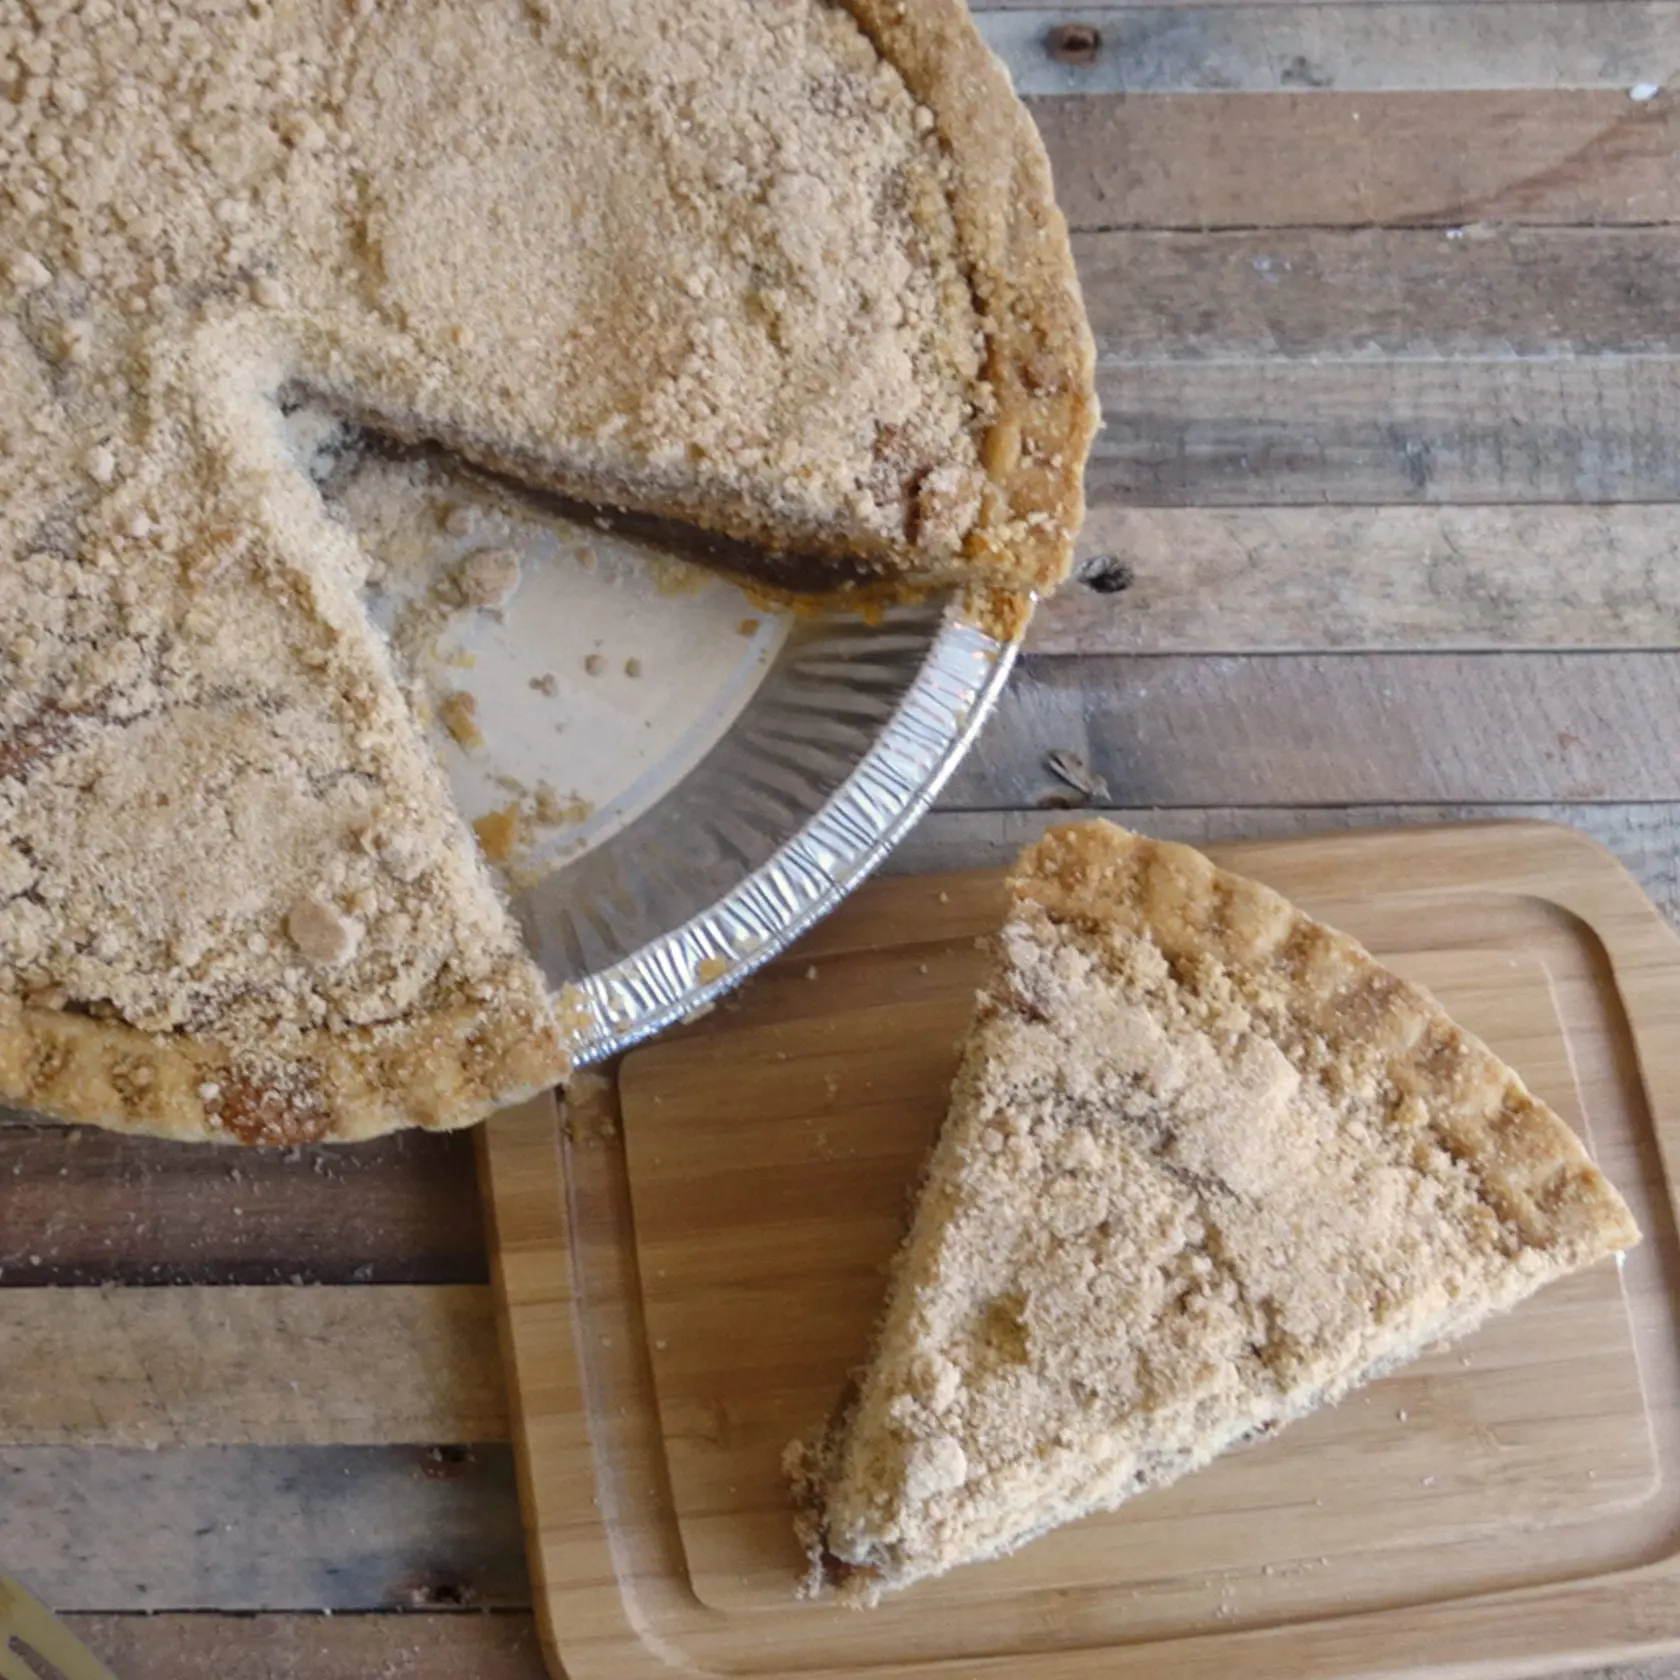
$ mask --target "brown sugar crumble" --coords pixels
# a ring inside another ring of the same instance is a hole
[[[516,801],[481,816],[475,820],[473,827],[484,856],[493,863],[504,864],[512,860],[519,844],[523,824],[519,805]]]
[[[455,570],[455,586],[464,604],[476,608],[498,609],[506,605],[517,591],[522,580],[521,564],[518,555],[510,549],[497,547],[476,550],[461,561]]]
[[[478,722],[478,701],[470,692],[456,690],[443,696],[438,705],[438,717],[449,737],[465,751],[477,751],[485,745],[485,739]]]
[[[1011,879],[1011,900],[866,1373],[826,1435],[787,1454],[812,1558],[859,1599],[1016,1547],[1047,1529],[1177,1479],[1238,1442],[1262,1437],[1559,1278],[1640,1240],[1628,1210],[1570,1129],[1428,996],[1261,885],[1219,870],[1199,854],[1095,822],[1054,830],[1025,851]]]
[[[841,594],[988,580],[1020,597],[1066,571],[1093,411],[1088,338],[1038,139],[954,1],[928,0],[913,21],[886,6],[732,0],[477,0],[380,7],[350,0],[89,0],[7,9],[0,18],[0,1097],[75,1118],[184,1136],[360,1136],[401,1124],[459,1125],[563,1072],[567,1059],[547,989],[463,824],[362,597],[371,563],[318,489],[350,426],[427,443],[559,493],[676,520],[812,562],[814,586]],[[517,561],[487,541],[456,570],[461,605],[499,611],[519,585]],[[198,1093],[237,1065],[250,1095],[218,1110]],[[918,49],[935,13],[950,81]],[[107,1078],[115,1058],[151,1067],[149,1085]],[[450,507],[441,528],[471,540],[476,515]]]

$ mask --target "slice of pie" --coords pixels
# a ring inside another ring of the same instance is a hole
[[[353,0],[10,7],[0,24],[0,1100],[125,1129],[282,1143],[465,1122],[565,1071],[565,1036],[362,609],[366,557],[321,500],[297,441],[333,418],[424,441],[589,504],[698,529],[722,563],[844,605],[956,586],[1008,621],[1066,571],[1094,417],[1091,346],[1041,144],[957,0],[432,0],[416,5]]]
[[[1217,869],[1198,853],[1093,822],[1051,831],[1019,860],[1005,924],[866,1374],[826,1440],[788,1453],[813,1558],[861,1598],[1012,1549],[1048,1529],[1177,1479],[1236,1443],[1269,1433],[1566,1274],[1637,1242],[1632,1216],[1566,1125],[1428,996],[1264,887]]]

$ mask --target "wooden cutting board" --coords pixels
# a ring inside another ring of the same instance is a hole
[[[793,1597],[799,1566],[778,1459],[784,1442],[823,1416],[866,1346],[921,1157],[938,1125],[979,966],[974,938],[996,924],[1002,899],[995,872],[875,882],[720,1011],[574,1086],[564,1117],[546,1100],[495,1121],[483,1144],[533,1576],[549,1658],[575,1680],[647,1674],[1136,1676],[1518,1673],[1615,1660],[1680,1645],[1680,1361],[1674,1167],[1680,1136],[1680,942],[1613,858],[1571,830],[1525,823],[1216,847],[1216,858],[1272,884],[1432,989],[1577,1128],[1633,1205],[1648,1239],[1628,1260],[1559,1284],[1480,1333],[1173,1487],[860,1613]]]

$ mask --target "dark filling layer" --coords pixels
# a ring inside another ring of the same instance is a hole
[[[715,571],[795,597],[858,596],[864,600],[892,598],[902,593],[894,568],[840,547],[781,549],[714,531],[680,518],[634,510],[533,485],[540,474],[520,472],[518,465],[488,464],[471,452],[428,441],[404,439],[380,424],[352,419],[343,442],[325,465],[321,486],[329,495],[334,481],[354,470],[356,461],[370,457],[400,462],[436,462],[477,481],[494,494],[544,517],[597,526]],[[282,408],[288,410],[309,400],[302,392],[283,393]],[[343,410],[330,402],[323,405],[336,414]]]

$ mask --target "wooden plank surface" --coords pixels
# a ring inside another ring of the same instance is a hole
[[[492,1614],[355,1617],[264,1615],[237,1618],[200,1615],[72,1615],[65,1618],[72,1629],[125,1680],[387,1680],[546,1680],[533,1620],[527,1613],[500,1612]],[[1575,1672],[1572,1680],[1677,1680],[1680,1664],[1658,1663]]]
[[[1046,602],[1034,619],[1027,647],[1042,654],[1267,652],[1671,648],[1680,643],[1680,506],[1131,508],[1094,506],[1080,539],[1074,581]]]
[[[1051,752],[1074,752],[1105,783],[1114,802],[1129,805],[1300,805],[1368,803],[1589,802],[1665,801],[1680,798],[1680,762],[1663,727],[1630,727],[1630,723],[1680,717],[1680,652],[1411,654],[1025,658],[974,748],[945,789],[946,809],[1008,809],[1062,796],[1067,785],[1047,767]]]
[[[1527,812],[1570,820],[1617,850],[1671,917],[1680,916],[1680,823],[1667,737],[1680,635],[1680,504],[1674,498],[1673,360],[1680,359],[1680,144],[1674,92],[1631,100],[1635,80],[1674,81],[1672,5],[1631,0],[1338,0],[1174,1],[1055,12],[1016,0],[981,0],[1047,135],[1068,209],[1115,417],[1080,554],[1108,589],[1072,587],[1042,616],[1001,737],[891,863],[897,870],[998,862],[1054,814],[1030,806],[1075,795],[1043,763],[1050,749],[1090,750],[1124,821],[1194,841]],[[486,1378],[481,1292],[403,1287],[482,1283],[487,1273],[466,1139],[411,1138],[350,1150],[231,1156],[0,1119],[0,1347],[27,1345],[27,1379],[0,1387],[0,1449],[0,1564],[35,1569],[65,1605],[155,1606],[158,1588],[210,1609],[286,1603],[362,1611],[525,1597],[505,1448],[463,1459],[451,1442],[502,1434],[504,1402]],[[74,1623],[125,1680],[536,1679],[542,1668],[528,1614],[488,1615],[79,1615]],[[53,1445],[56,1375],[95,1440],[179,1441],[152,1454]],[[1046,52],[1049,26],[1083,21],[1104,34],[1097,65],[1081,70]],[[141,1292],[131,1313],[31,1285],[193,1285]],[[1618,1670],[1617,1680],[1677,1680],[1680,1663]],[[291,1278],[322,1284],[302,1310],[285,1302]]]
[[[487,1614],[404,1614],[400,1616],[262,1615],[253,1616],[73,1614],[64,1618],[74,1633],[123,1680],[546,1680],[531,1615],[519,1611]]]
[[[1097,576],[1138,586],[1131,596],[1067,589],[1042,613],[1033,645],[1046,651],[1214,651],[1330,647],[1674,646],[1679,514],[1674,495],[1678,290],[1666,282],[1680,261],[1675,229],[1480,228],[1464,230],[1304,229],[1201,234],[1111,233],[1079,236],[1075,244],[1098,338],[1109,425],[1098,441],[1082,560],[1117,559]],[[1592,506],[1619,497],[1655,505]]]
[[[1059,199],[1074,229],[1187,229],[1424,224],[1448,226],[1476,222],[1645,224],[1680,221],[1680,173],[1673,166],[1680,126],[1680,98],[1633,102],[1625,91],[1227,95],[1223,94],[1051,96],[1030,102],[1052,158]]]
[[[1329,812],[1226,809],[1199,812],[1124,812],[1122,817],[1152,830],[1207,842],[1237,834],[1284,834],[1316,827],[1475,815],[1472,809],[1426,812],[1389,809]],[[1055,813],[936,813],[895,858],[894,868],[919,869],[999,860]],[[482,1556],[482,1536],[500,1522],[512,1533],[513,1513],[507,1488],[475,1479],[460,1490],[460,1500],[472,1508],[459,1524],[441,1531],[439,1550],[432,1555],[438,1580],[447,1594],[450,1580],[471,1576]],[[1599,836],[1614,843],[1635,866],[1666,871],[1672,903],[1675,861],[1680,851],[1673,841],[1676,812],[1659,808],[1575,809],[1569,816],[1604,823]],[[234,1460],[224,1486],[206,1504],[236,1505],[247,1518],[288,1534],[300,1526],[299,1504],[315,1498],[318,1476],[254,1477]],[[366,1396],[368,1386],[336,1348],[320,1349],[315,1368],[321,1376],[321,1404],[342,1406],[353,1392]],[[17,1518],[0,1536],[0,1551],[39,1572],[42,1542],[35,1526]],[[140,1518],[126,1499],[110,1499],[103,1488],[94,1492],[94,1506],[110,1514],[114,1549],[131,1548]],[[352,1520],[358,1510],[383,1523],[386,1475],[377,1472],[344,1494]],[[362,1543],[359,1524],[354,1534],[316,1528],[323,1553],[356,1553]],[[68,1454],[59,1462],[63,1487],[84,1478],[85,1465]],[[251,1297],[278,1296],[280,1291],[242,1291]],[[399,1628],[389,1634],[395,1649],[403,1649]],[[254,1642],[249,1648],[255,1663],[264,1647]],[[144,1455],[152,1464],[173,1454]],[[61,1603],[90,1602],[67,1595]],[[392,1409],[381,1399],[380,1417]],[[370,1576],[357,1575],[363,1591]],[[378,1295],[407,1292],[366,1291]]]
[[[1589,88],[1657,85],[1680,67],[1680,7],[1662,0],[1509,0],[1498,7],[1424,0],[1401,9],[1363,4],[1273,5],[1262,11],[1231,5],[1011,8],[977,14],[986,41],[1008,66],[1021,95],[1212,92],[1459,90]],[[1068,30],[1083,31],[1076,51],[1066,45]]]
[[[1529,357],[1553,355],[1653,354],[1680,352],[1680,291],[1672,282],[1680,262],[1680,229],[1670,226],[1535,227],[1478,223],[1465,227],[1260,228],[1205,232],[1119,231],[1075,234],[1072,246],[1103,363],[1319,357]]]
[[[1242,1504],[1222,1499],[1213,1524],[1186,1555],[1189,1597],[1175,1598],[1135,1524],[1115,1523],[1141,1572],[1135,1597],[1093,1572],[1101,1548],[1067,1535],[1054,1569],[1052,1540],[985,1579],[955,1580],[866,1618],[759,1598],[794,1566],[775,1477],[776,1453],[791,1424],[778,1408],[822,1405],[800,1388],[807,1355],[841,1319],[865,1336],[879,1277],[855,1256],[837,1283],[834,1240],[810,1240],[812,1220],[860,1220],[890,1249],[901,1219],[902,1184],[884,1191],[871,1177],[909,1123],[900,1086],[954,1039],[967,986],[955,984],[948,1018],[934,1020],[939,964],[973,962],[973,893],[985,883],[889,882],[825,924],[803,954],[770,970],[742,1005],[627,1063],[623,1123],[575,1129],[566,1145],[527,1136],[526,1115],[489,1137],[489,1156],[518,1218],[503,1218],[516,1354],[530,1379],[528,1469],[559,1646],[592,1673],[640,1672],[628,1653],[654,1641],[664,1661],[712,1672],[733,1666],[733,1638],[798,1646],[812,1665],[882,1667],[942,1656],[959,1663],[1008,1650],[1011,1673],[1342,1673],[1397,1650],[1418,1670],[1471,1640],[1485,1657],[1492,1641],[1537,1669],[1572,1639],[1584,1654],[1626,1638],[1631,1618],[1655,1636],[1656,1600],[1599,1581],[1603,1541],[1638,1559],[1669,1524],[1667,1479],[1624,1463],[1632,1504],[1618,1494],[1575,1527],[1567,1494],[1547,1508],[1579,1567],[1539,1563],[1541,1578],[1593,1581],[1557,1588],[1559,1617],[1548,1624],[1535,1601],[1508,1615],[1460,1597],[1476,1580],[1426,1546],[1429,1566],[1441,1565],[1455,1602],[1439,1615],[1357,1611],[1361,1591],[1388,1607],[1397,1595],[1399,1552],[1376,1553],[1363,1588],[1219,1573]],[[1577,841],[1548,837],[1558,865],[1523,858],[1532,830],[1441,835],[1430,843],[1334,844],[1294,851],[1267,845],[1243,861],[1308,900],[1328,896],[1377,947],[1412,952],[1442,992],[1474,983],[1460,1005],[1497,1043],[1513,1032],[1545,1093],[1573,1111],[1577,1079],[1597,1143],[1616,1175],[1635,1189],[1645,1120],[1626,1050],[1589,1001],[1602,958],[1574,918],[1585,916],[1609,941],[1631,997],[1644,996],[1648,1014],[1636,1030],[1643,1066],[1659,1082],[1667,1006],[1635,990],[1680,950],[1608,862]],[[1539,1438],[1519,1425],[1513,1434],[1493,1407],[1454,1408],[1446,1379],[1471,1380],[1458,1366],[1397,1403],[1449,1426],[1475,1419],[1511,1448]],[[1642,1334],[1673,1339],[1661,1254],[1647,1244],[1625,1273]],[[1567,1050],[1502,1015],[1523,997],[1598,1022]],[[1677,1362],[1665,1352],[1646,1362],[1628,1392],[1647,1394],[1661,1414],[1658,1451],[1668,1453]],[[1291,1592],[1336,1606],[1273,1637],[1241,1628]],[[1524,1576],[1516,1549],[1532,1545],[1546,1522],[1494,1539],[1482,1562],[1499,1584]],[[634,1577],[623,1604],[600,1583],[602,1559],[584,1531],[605,1523],[617,1536],[611,1567]],[[1214,1600],[1232,1607],[1231,1635],[1140,1650],[1139,1641],[1200,1630]],[[689,1113],[665,1076],[708,1068],[704,1112]],[[837,1015],[834,987],[868,1018],[866,1061]],[[627,1149],[636,1208],[634,1231],[619,1217],[622,1191],[612,1159]],[[613,1436],[612,1451],[591,1450],[571,1421],[581,1407]],[[1388,1522],[1395,1504],[1349,1496],[1350,1523]],[[1512,1399],[1581,1397],[1575,1384],[1516,1383]],[[1395,867],[1388,910],[1349,907]],[[558,1187],[533,1182],[565,1158],[571,1189],[563,1228]],[[834,1311],[787,1310],[783,1295],[818,1287]],[[1473,843],[1491,847],[1480,898],[1467,889]],[[1410,1498],[1448,1473],[1438,1451],[1412,1476]],[[871,967],[888,943],[912,940],[888,980]],[[1343,1568],[1354,1532],[1310,1549]],[[1054,1589],[1054,1603],[1036,1614],[1010,1593]],[[579,1478],[603,1476],[597,1517],[580,1497]],[[918,1099],[936,1124],[942,1086],[936,1072]],[[1385,1460],[1363,1451],[1347,1461],[1347,1475],[1371,1474]],[[1079,1647],[1045,1654],[1044,1641],[1077,1626]],[[648,1428],[664,1432],[669,1473],[649,1454]],[[1576,866],[1602,884],[1605,897],[1563,881]],[[590,1324],[580,1340],[567,1332],[575,1298]],[[831,1346],[828,1392],[852,1354]],[[1259,1475],[1263,1455],[1225,1466],[1233,1475]],[[848,1129],[854,1122],[881,1127],[878,1147]],[[1476,1545],[1474,1522],[1454,1531],[1451,1544]],[[904,1035],[899,1056],[881,1051],[881,1036]],[[1349,1407],[1327,1427],[1358,1430]],[[701,1192],[681,1196],[682,1178],[697,1174]],[[742,1380],[742,1361],[756,1348],[761,1362]],[[1543,906],[1552,895],[1572,913],[1559,918]],[[634,1266],[611,1245],[634,1240]]]
[[[502,1441],[509,1434],[505,1392],[488,1289],[483,1286],[328,1288],[17,1289],[0,1295],[0,1342],[7,1376],[0,1386],[0,1445],[13,1446],[330,1445]]]
[[[50,1605],[78,1610],[356,1611],[529,1604],[511,1452],[504,1444],[470,1447],[195,1447],[152,1451],[91,1447],[0,1447],[0,1557]]]
[[[1151,506],[1282,504],[1657,502],[1680,500],[1680,358],[1665,355],[1582,359],[1319,359],[1281,364],[1249,360],[1098,367],[1098,384],[1105,420],[1091,459],[1087,480],[1093,502]]]
[[[373,1283],[482,1282],[486,1279],[481,1212],[464,1188],[473,1173],[470,1137],[406,1133],[364,1144],[278,1151],[210,1149],[46,1123],[0,1109],[0,1287],[105,1283]]]

